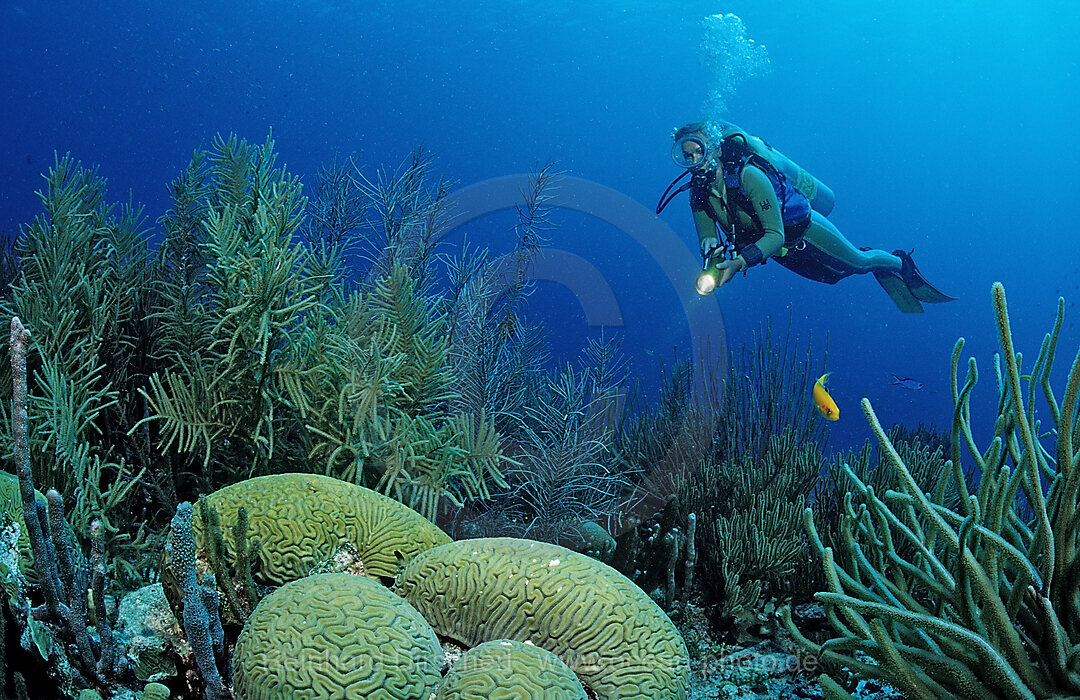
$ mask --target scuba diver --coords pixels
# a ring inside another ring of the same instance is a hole
[[[833,192],[766,143],[727,122],[702,122],[685,125],[673,133],[672,159],[686,171],[667,187],[656,208],[658,215],[677,194],[690,189],[690,205],[701,248],[704,269],[697,282],[698,293],[707,294],[729,282],[735,274],[771,259],[807,279],[832,284],[853,274],[871,273],[903,313],[922,313],[922,302],[937,303],[955,300],[934,287],[922,276],[908,252],[854,247],[826,217],[833,205]],[[673,187],[689,174],[691,180],[672,192]]]

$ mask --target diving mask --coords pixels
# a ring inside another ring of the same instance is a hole
[[[698,135],[693,134],[677,139],[672,147],[671,155],[674,162],[680,167],[692,170],[696,170],[705,166],[709,157],[709,148],[704,138]]]

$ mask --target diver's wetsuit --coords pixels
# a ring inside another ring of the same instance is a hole
[[[742,169],[739,178],[744,192],[753,209],[753,215],[741,209],[734,209],[738,219],[734,243],[744,269],[772,258],[789,269],[809,279],[832,284],[850,275],[871,272],[901,272],[902,259],[883,250],[861,250],[852,245],[830,221],[816,211],[811,211],[809,221],[793,226],[790,222],[785,230],[781,204],[772,180],[760,168],[749,162]],[[696,188],[691,192],[691,209],[700,242],[717,237],[715,221],[725,233],[732,230],[728,209],[723,205],[724,187],[723,177],[718,173],[704,190]]]

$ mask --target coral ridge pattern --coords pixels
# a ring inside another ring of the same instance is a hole
[[[420,611],[438,634],[471,646],[504,638],[533,644],[559,656],[601,700],[632,699],[681,700],[687,696],[689,681],[688,653],[681,636],[663,610],[630,580],[606,564],[556,545],[514,538],[485,538],[452,542],[421,553],[404,567],[395,589]]]

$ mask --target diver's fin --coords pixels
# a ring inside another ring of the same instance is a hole
[[[892,253],[901,258],[902,262],[901,276],[915,298],[923,302],[932,303],[942,303],[957,299],[940,291],[927,280],[918,269],[913,260],[910,253],[902,250],[897,250]]]
[[[922,305],[905,282],[897,272],[883,270],[873,272],[875,278],[901,311],[905,313],[923,313]]]

